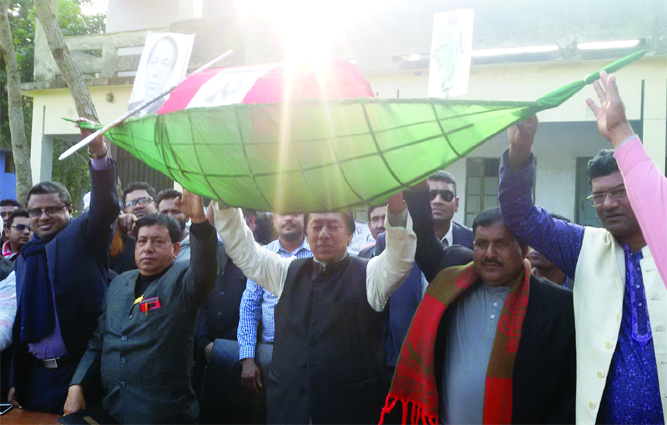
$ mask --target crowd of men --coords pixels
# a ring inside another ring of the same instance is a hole
[[[214,385],[241,389],[247,398],[264,400],[260,422],[283,423],[664,423],[667,401],[666,305],[667,249],[667,180],[647,156],[626,118],[614,77],[603,72],[595,87],[600,103],[588,100],[600,130],[615,149],[602,151],[588,163],[592,202],[604,228],[583,227],[533,204],[534,161],[531,151],[539,127],[536,116],[509,128],[509,148],[500,159],[499,208],[486,209],[474,219],[472,230],[452,220],[460,205],[455,177],[444,170],[368,209],[368,225],[375,242],[354,256],[347,253],[356,225],[351,212],[314,212],[303,214],[259,214],[214,201],[206,209],[201,196],[169,189],[157,193],[148,183],[131,183],[118,196],[117,167],[101,137],[89,144],[91,193],[86,211],[72,219],[72,201],[67,189],[57,182],[42,182],[31,188],[23,205],[15,200],[0,200],[3,227],[0,263],[0,339],[3,399],[26,409],[70,415],[98,406],[119,423],[197,423],[207,375],[219,343],[234,341],[233,368]],[[270,366],[260,367],[258,355],[261,346],[272,346]],[[274,227],[275,240],[267,241],[266,228]]]

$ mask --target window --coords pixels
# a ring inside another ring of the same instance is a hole
[[[13,154],[10,152],[6,152],[4,156],[5,156],[4,161],[4,173],[13,174],[15,173],[15,166],[13,158]]]
[[[472,226],[474,219],[480,212],[486,209],[498,206],[498,185],[499,177],[498,173],[500,161],[500,158],[467,158],[466,188],[465,201],[465,225]]]

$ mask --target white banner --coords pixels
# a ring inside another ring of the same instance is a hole
[[[446,98],[463,95],[467,93],[471,61],[472,37],[474,14],[474,9],[463,9],[454,11],[434,14],[433,34],[430,57],[429,88],[428,97]]]

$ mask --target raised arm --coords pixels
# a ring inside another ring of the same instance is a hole
[[[373,258],[368,262],[366,284],[368,302],[375,311],[382,311],[390,295],[398,288],[408,275],[413,265],[416,247],[416,236],[412,228],[412,221],[403,200],[403,195],[399,193],[391,197],[389,201],[385,220],[386,234],[386,248],[380,255]]]
[[[587,103],[596,116],[600,133],[608,139],[616,150],[614,154],[623,177],[628,197],[663,281],[667,282],[667,212],[667,178],[648,155],[638,137],[634,132],[626,116],[624,106],[619,94],[614,75],[608,75],[602,71],[601,82],[596,81],[594,85],[600,102],[599,108],[592,99],[588,98]]]
[[[583,226],[552,218],[548,212],[542,208],[535,206],[532,194],[534,177],[534,162],[531,150],[537,129],[538,122],[536,116],[508,129],[510,148],[501,156],[499,191],[498,197],[501,214],[504,222],[515,236],[541,253],[573,279],[584,233]]]
[[[191,241],[191,249],[190,264],[185,281],[184,296],[187,301],[191,303],[191,308],[198,308],[205,300],[215,284],[218,268],[218,258],[217,239],[214,228],[208,221],[204,211],[202,197],[194,194],[184,189],[182,198],[174,200],[175,205],[192,220],[190,229]]]
[[[88,152],[90,156],[89,169],[91,181],[91,201],[87,219],[86,238],[96,242],[92,245],[103,247],[107,252],[113,235],[113,225],[120,210],[118,194],[116,187],[117,182],[116,167],[116,161],[109,157],[106,145],[101,135],[90,143]],[[80,130],[82,139],[86,137],[93,131],[82,128]]]
[[[425,181],[407,190],[403,193],[411,217],[413,221],[413,229],[417,238],[417,242],[415,260],[429,283],[442,269],[439,264],[445,250],[435,233],[429,196],[429,190],[427,182]]]
[[[268,251],[255,242],[253,234],[244,221],[240,208],[229,208],[214,201],[209,207],[209,211],[213,212],[215,227],[223,241],[229,257],[241,270],[247,278],[259,283],[263,287],[280,298],[283,289],[289,265],[296,257],[282,258],[277,254]]]

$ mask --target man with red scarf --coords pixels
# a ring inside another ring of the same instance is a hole
[[[387,414],[396,415],[404,423],[522,423],[573,423],[575,392],[575,341],[572,293],[550,282],[531,276],[529,263],[524,259],[528,247],[516,239],[504,224],[497,207],[480,213],[473,223],[474,241],[473,262],[465,265],[443,268],[453,263],[452,257],[465,258],[467,249],[462,247],[442,248],[436,241],[428,200],[428,188],[425,186],[404,192],[418,239],[416,261],[431,283],[416,313],[399,358],[393,383],[383,413],[383,420],[388,421]]]

